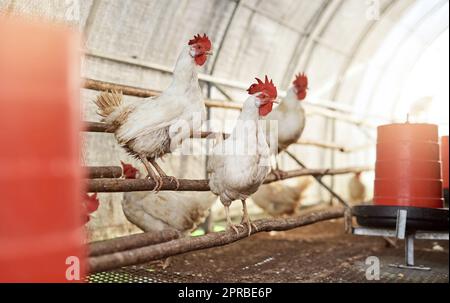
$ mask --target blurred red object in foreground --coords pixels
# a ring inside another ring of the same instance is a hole
[[[44,23],[14,18],[0,18],[0,208],[0,282],[64,282],[80,280],[84,273],[84,241],[81,178],[82,174],[79,163],[79,78],[79,52],[80,40],[78,34],[66,28]]]

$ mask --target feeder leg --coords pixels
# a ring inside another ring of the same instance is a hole
[[[414,266],[414,234],[409,234],[406,236],[405,243],[405,261],[407,266]]]

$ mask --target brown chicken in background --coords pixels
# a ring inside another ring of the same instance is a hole
[[[295,185],[291,185],[283,184],[283,182],[278,182],[262,185],[256,193],[251,196],[254,202],[268,214],[274,217],[296,215],[298,212],[306,191],[312,183],[312,177],[299,177]]]
[[[197,228],[198,225],[204,222],[209,213],[209,210],[217,198],[210,192],[173,192],[165,191],[160,193],[150,192],[130,192],[124,193],[124,198],[122,202],[122,208],[127,219],[142,230],[146,232],[170,230],[186,235]],[[140,172],[131,165],[122,162],[124,176],[128,179],[133,179],[140,178]]]
[[[349,197],[349,202],[354,205],[355,204],[360,204],[364,202],[365,202],[366,196],[366,188],[365,184],[361,181],[361,172],[358,172],[354,174],[354,175],[349,181],[348,185]]]

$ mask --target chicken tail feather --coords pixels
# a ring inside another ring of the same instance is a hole
[[[103,92],[99,95],[97,97],[94,101],[98,108],[97,112],[100,116],[104,117],[108,117],[117,108],[121,105],[123,100],[123,96],[121,92],[114,90],[110,91],[112,92],[105,91],[107,92]]]

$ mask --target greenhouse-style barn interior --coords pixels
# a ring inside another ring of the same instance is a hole
[[[143,283],[166,282],[391,282],[448,283],[448,247],[449,0],[146,0],[126,1],[102,0],[0,0],[0,214],[0,282],[138,282]]]

